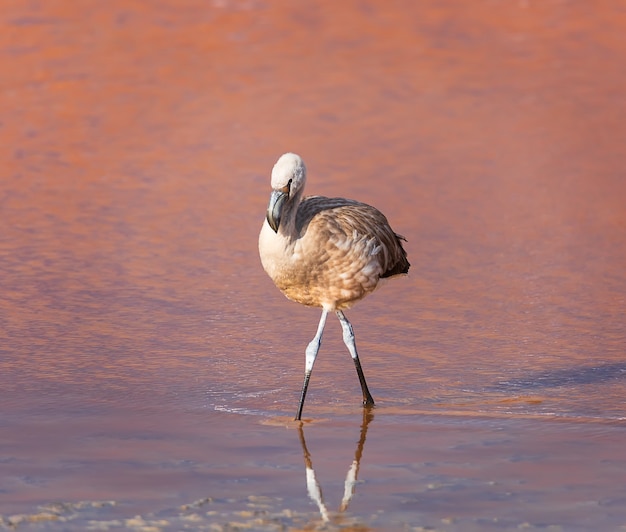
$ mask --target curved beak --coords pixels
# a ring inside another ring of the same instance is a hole
[[[284,203],[288,196],[288,192],[280,190],[273,190],[271,194],[269,203],[266,214],[266,218],[268,223],[273,230],[277,232],[280,224],[282,212],[284,205]]]

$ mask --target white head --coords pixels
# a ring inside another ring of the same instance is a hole
[[[293,197],[295,193],[303,188],[306,180],[306,168],[302,159],[299,155],[292,153],[284,153],[278,160],[273,167],[271,175],[271,185],[274,190],[282,190],[288,192],[289,196]],[[284,189],[288,186],[288,190]]]
[[[281,156],[274,166],[271,175],[271,180],[272,192],[266,215],[267,222],[276,233],[285,214],[289,220],[289,212],[296,214],[293,207],[299,203],[306,179],[306,169],[301,157],[293,153],[286,153]]]

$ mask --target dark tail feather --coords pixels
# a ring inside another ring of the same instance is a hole
[[[404,274],[408,273],[410,267],[410,263],[407,259],[406,252],[402,245],[402,241],[407,241],[402,235],[394,234],[397,238],[398,248],[400,255],[398,259],[394,265],[381,275],[381,278],[386,278],[391,277],[397,275]]]

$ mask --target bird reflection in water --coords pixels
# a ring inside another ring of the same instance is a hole
[[[344,484],[344,494],[339,509],[339,514],[346,511],[354,494],[357,481],[361,458],[369,425],[374,417],[373,409],[365,407],[363,411],[363,418],[360,430],[360,435],[352,464],[351,464],[346,476]],[[310,498],[315,502],[319,509],[323,522],[330,522],[330,516],[322,495],[322,491],[314,471],[310,452],[307,447],[304,434],[303,423],[301,422],[298,427],[300,441],[302,446],[305,464],[307,492]]]

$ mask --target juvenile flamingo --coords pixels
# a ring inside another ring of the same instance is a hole
[[[266,216],[259,237],[259,252],[263,267],[275,284],[287,298],[307,306],[322,307],[322,313],[315,336],[305,350],[305,375],[295,420],[300,420],[313,366],[321,344],[322,335],[328,313],[334,310],[342,326],[343,340],[353,359],[361,386],[364,406],[374,406],[374,401],[369,391],[357,353],[353,329],[343,311],[376,289],[380,279],[407,273],[410,266],[401,242],[404,238],[393,231],[384,215],[372,206],[349,199],[314,196],[302,198],[306,179],[306,168],[301,157],[293,153],[286,153],[280,157],[274,166],[271,175],[272,190]]]

